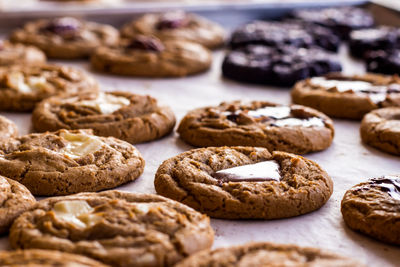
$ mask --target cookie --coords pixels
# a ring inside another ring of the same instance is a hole
[[[372,51],[366,54],[366,63],[367,71],[377,73],[389,74],[393,74],[400,75],[400,49],[392,49],[388,50],[382,50]]]
[[[44,53],[36,47],[23,45],[24,44],[13,44],[8,41],[4,41],[0,40],[0,66],[4,66],[16,64],[41,64],[46,62],[46,57]]]
[[[273,266],[285,267],[302,266],[310,266],[330,267],[334,266],[339,267],[363,267],[364,265],[357,261],[331,252],[315,248],[301,247],[295,245],[283,244],[279,244],[263,242],[255,243],[248,243],[243,245],[221,248],[212,251],[206,250],[189,257],[175,266],[178,267],[204,267],[208,266],[219,267],[232,266],[230,267],[251,266],[258,266],[262,267]]]
[[[172,12],[153,14],[146,14],[128,23],[121,28],[121,35],[126,38],[132,39],[140,35],[148,35],[155,36],[164,41],[175,40],[187,41],[200,44],[210,49],[214,49],[220,47],[224,44],[225,36],[225,32],[222,27],[217,24],[197,15],[190,13],[186,13],[182,11],[174,11]]]
[[[0,175],[4,175],[23,184],[35,195],[43,195],[47,196],[73,194],[71,193],[97,191],[112,188],[136,179],[143,172],[144,161],[139,152],[135,147],[124,141],[111,137],[99,137],[91,134],[90,130],[77,130],[73,131],[61,130],[53,133],[49,132],[38,134],[30,134],[13,139],[6,143],[0,144]]]
[[[263,45],[275,47],[280,47],[286,45],[297,47],[302,47],[309,48],[316,45],[329,50],[336,51],[340,44],[340,39],[336,36],[328,29],[320,26],[294,21],[286,21],[282,22],[270,21],[254,21],[236,29],[232,34],[230,42],[230,46],[234,48],[242,47],[248,45]]]
[[[0,204],[1,202],[0,211],[0,235],[8,232],[9,228],[14,220],[22,213],[29,209],[34,205],[36,201],[35,199],[27,188],[21,184],[13,180],[7,178],[0,175]],[[0,263],[1,261],[1,255],[0,257]]]
[[[63,17],[54,19],[43,19],[27,23],[20,29],[15,30],[10,37],[11,42],[33,45],[44,51],[49,58],[66,59],[72,59],[85,58],[91,55],[95,48],[103,45],[107,46],[116,45],[119,39],[119,31],[109,25],[79,20],[71,17]]]
[[[233,219],[274,219],[292,217],[311,212],[322,207],[330,197],[333,190],[333,182],[326,172],[319,167],[315,162],[293,154],[277,151],[270,153],[265,148],[251,147],[209,147],[187,151],[163,162],[156,172],[154,184],[158,194],[174,199],[214,218]]]
[[[28,250],[6,251],[0,251],[0,266],[15,266],[22,267],[26,266],[32,267],[36,266],[49,267],[69,267],[73,266],[80,267],[104,267],[108,266],[89,258],[83,256],[55,251],[33,249]]]
[[[398,76],[389,76],[374,74],[354,75],[354,76],[337,73],[332,73],[322,77],[316,77],[298,82],[294,87],[291,93],[293,103],[304,105],[314,108],[332,117],[352,119],[361,119],[364,115],[372,110],[383,107],[400,105],[400,80]]]
[[[341,65],[337,56],[320,49],[314,48],[309,49],[286,46],[276,48],[259,45],[248,45],[248,46],[230,51],[226,56],[223,62],[222,68],[222,72],[224,76],[230,79],[242,82],[280,86],[291,86],[297,81],[309,77],[322,75],[329,72],[337,71],[341,71]]]
[[[124,75],[146,77],[181,77],[206,71],[210,67],[212,60],[211,51],[198,44],[186,41],[174,40],[161,41],[155,37],[143,36],[138,36],[131,40],[123,40],[118,47],[102,47],[96,50],[91,58],[91,64],[93,68],[98,71],[120,75]]]
[[[378,26],[380,27],[365,29],[355,30],[350,33],[349,47],[351,55],[355,57],[362,58],[367,57],[368,52],[379,50],[389,50],[393,48],[400,47],[400,29],[392,27],[386,26]]]
[[[95,259],[112,266],[171,266],[185,257],[201,250],[210,248],[213,242],[214,233],[210,225],[209,218],[180,203],[152,194],[133,193],[118,191],[106,191],[99,193],[85,193],[63,197],[50,198],[40,201],[32,211],[24,213],[14,223],[10,232],[10,242],[12,247],[26,249],[35,248],[55,250],[84,255]]]
[[[0,143],[8,141],[11,138],[17,137],[18,135],[18,130],[16,125],[15,124],[15,123],[3,116],[0,116]]]
[[[368,180],[353,187],[346,192],[341,203],[341,211],[345,222],[349,228],[384,242],[397,245],[400,245],[400,223],[399,219],[400,213],[400,176],[396,175],[386,175],[381,177]]]
[[[302,9],[294,11],[291,15],[291,17],[302,20],[308,22],[313,23],[332,29],[336,35],[343,39],[348,39],[351,31],[353,30],[372,27],[374,24],[374,19],[372,15],[366,10],[360,8],[354,7],[328,7],[330,8],[316,9]]]
[[[371,112],[365,115],[361,123],[360,130],[361,138],[363,142],[371,146],[383,151],[396,155],[400,155],[400,107],[389,107],[371,111]]]
[[[7,111],[15,111],[22,112],[31,111],[35,106],[39,102],[46,98],[59,94],[73,94],[79,92],[96,92],[98,89],[98,84],[94,79],[83,72],[71,67],[52,65],[34,65],[28,66],[18,65],[0,67],[0,110]]]
[[[246,103],[239,101],[234,102],[223,102],[219,106],[200,108],[189,112],[182,120],[177,130],[183,140],[192,145],[200,147],[215,146],[251,146],[264,147],[272,151],[276,150],[302,154],[322,150],[330,146],[334,135],[333,121],[323,114],[313,109],[298,105],[286,106],[267,102],[257,101]]]
[[[92,93],[80,94],[66,98],[58,96],[47,99],[38,104],[32,115],[32,120],[34,129],[39,132],[50,131],[55,131],[61,129],[92,129],[95,135],[104,136],[112,136],[128,142],[134,144],[158,139],[168,134],[172,131],[175,124],[175,117],[171,109],[167,106],[162,106],[158,105],[157,100],[149,96],[138,95],[126,92],[111,92],[109,93],[99,92]]]

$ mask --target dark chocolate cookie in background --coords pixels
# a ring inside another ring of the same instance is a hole
[[[371,112],[365,115],[361,123],[360,130],[361,138],[363,142],[371,146],[383,151],[396,155],[400,155],[400,107],[389,107],[371,111]]]
[[[366,59],[367,71],[376,73],[391,74],[395,74],[400,75],[400,48],[394,48],[396,49],[382,50],[372,51],[367,54]]]
[[[331,145],[334,134],[333,122],[325,115],[313,109],[299,105],[285,106],[268,102],[256,101],[246,103],[239,101],[233,102],[223,102],[219,106],[200,108],[189,112],[182,120],[177,130],[183,140],[192,145],[200,147],[215,146],[246,146],[265,147],[271,151],[275,150],[301,154],[318,151],[325,149]]]
[[[341,205],[341,210],[345,223],[352,229],[379,240],[391,244],[400,245],[400,175],[387,175],[378,178],[374,178],[353,187],[345,193]]]
[[[369,28],[374,25],[374,19],[372,15],[367,10],[355,7],[329,7],[331,8],[315,9],[309,9],[297,10],[292,13],[290,17],[298,19],[308,22],[313,23],[332,29],[336,35],[343,39],[348,39],[351,31],[356,29]]]
[[[220,248],[211,251],[207,250],[194,254],[176,265],[176,267],[207,267],[211,266],[216,267],[242,267],[246,266],[271,267],[279,266],[280,267],[291,267],[296,266],[309,267],[313,266],[324,267],[365,267],[361,263],[355,260],[327,251],[316,248],[304,247],[300,247],[295,245],[283,244],[278,244],[263,242],[264,243],[248,243],[243,245]]]
[[[318,48],[301,48],[286,46],[276,48],[260,45],[249,45],[244,47],[233,50],[227,53],[222,65],[222,71],[224,76],[231,79],[243,82],[279,86],[290,86],[299,80],[304,79],[308,77],[319,76],[330,72],[341,71],[342,68],[338,58],[335,54],[330,53]]]
[[[308,106],[316,109],[332,117],[352,119],[361,119],[364,115],[372,110],[383,107],[394,106],[400,106],[400,79],[397,75],[392,76],[368,73],[363,75],[345,75],[338,73],[332,73],[325,76],[312,78],[296,83],[291,93],[293,103]]]
[[[364,58],[368,56],[368,52],[380,50],[386,51],[395,48],[400,48],[400,29],[392,27],[386,26],[379,26],[381,27],[371,28],[365,29],[355,30],[350,33],[350,37],[349,42],[350,52],[352,56],[360,58]]]
[[[154,183],[157,193],[183,203],[214,218],[233,219],[274,219],[292,217],[311,212],[323,206],[330,197],[333,190],[333,182],[326,172],[314,162],[303,157],[288,153],[276,151],[271,154],[267,149],[258,147],[209,147],[207,148],[194,149],[180,154],[163,162],[156,172]]]

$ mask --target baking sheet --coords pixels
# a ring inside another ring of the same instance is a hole
[[[369,178],[389,174],[396,174],[400,172],[399,157],[392,156],[366,146],[361,143],[359,135],[359,122],[334,119],[335,137],[332,146],[324,151],[307,155],[306,157],[315,161],[328,172],[334,182],[334,191],[330,200],[319,210],[299,217],[269,221],[235,220],[211,220],[215,233],[214,248],[225,246],[242,244],[249,241],[268,241],[280,243],[286,243],[323,248],[344,255],[358,259],[369,266],[399,266],[400,258],[400,247],[389,246],[354,232],[345,226],[340,211],[340,203],[345,191],[352,186]],[[204,74],[180,79],[142,79],[107,75],[92,73],[99,81],[103,91],[127,91],[140,94],[148,94],[157,98],[160,102],[170,105],[175,113],[178,121],[191,109],[208,105],[217,105],[221,102],[241,99],[245,101],[256,100],[263,100],[286,104],[290,103],[289,88],[282,88],[241,84],[225,79],[221,75],[221,64],[225,51],[216,51],[212,68]],[[135,192],[155,193],[153,184],[155,172],[160,164],[167,159],[192,148],[179,139],[176,132],[162,139],[148,143],[136,145],[146,160],[146,166],[143,174],[138,180],[120,187],[118,189]],[[365,72],[363,62],[350,60],[346,48],[342,47],[340,53],[344,66],[344,72],[348,74]],[[0,112],[18,125],[21,135],[31,131],[30,114],[21,114]],[[52,61],[58,63],[77,67],[91,72],[88,62],[60,61]],[[0,249],[9,249],[8,240],[4,236],[0,241]]]

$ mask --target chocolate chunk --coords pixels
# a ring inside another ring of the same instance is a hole
[[[160,52],[164,50],[165,48],[161,41],[158,38],[146,36],[139,36],[134,39],[131,42],[127,47],[129,49],[136,49],[148,51],[153,52]]]
[[[74,18],[70,17],[62,17],[64,18],[59,18],[52,20],[46,25],[42,28],[41,29],[42,32],[50,32],[58,35],[64,38],[65,39],[71,39],[76,38],[78,34],[80,29],[82,26],[80,21]]]
[[[381,191],[386,192],[393,198],[397,200],[400,200],[400,177],[398,176],[384,176],[380,178],[374,178],[370,180],[370,182],[371,186],[379,188]]]
[[[156,25],[157,30],[171,29],[175,29],[184,27],[188,25],[189,24],[189,20],[184,12],[171,12],[163,15],[160,19]]]

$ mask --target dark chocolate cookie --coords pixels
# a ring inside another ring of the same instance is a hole
[[[224,76],[234,80],[245,82],[263,84],[267,84],[279,86],[291,86],[297,81],[309,77],[322,75],[329,72],[337,71],[341,71],[341,65],[336,55],[317,48],[306,49],[287,46],[275,48],[261,45],[248,45],[248,46],[234,50],[228,53],[224,60],[222,67],[222,71]]]
[[[389,74],[400,74],[400,49],[390,49],[388,50],[381,50],[373,51],[367,54],[366,58],[367,66],[367,70],[371,72]]]

